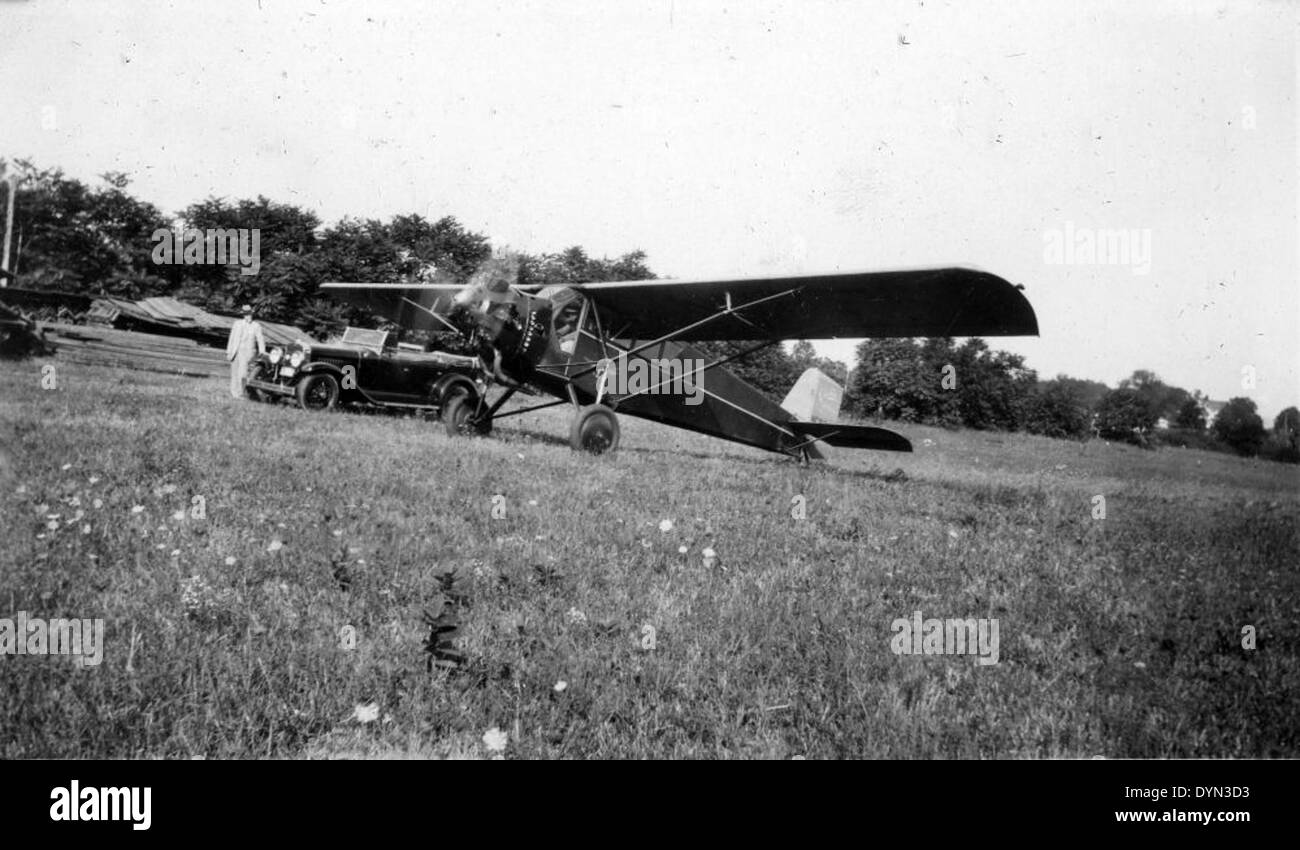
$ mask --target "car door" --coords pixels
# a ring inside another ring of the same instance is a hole
[[[427,404],[427,392],[432,380],[429,376],[427,359],[416,353],[389,348],[373,362],[370,372],[372,378],[366,392],[377,401],[401,404]]]
[[[358,389],[369,398],[375,399],[375,389],[383,386],[383,377],[381,373],[381,365],[379,356],[372,350],[361,348],[356,348],[356,381]]]

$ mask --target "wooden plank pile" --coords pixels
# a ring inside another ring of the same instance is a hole
[[[100,326],[44,324],[47,339],[57,347],[57,357],[68,361],[202,377],[225,377],[229,375],[229,366],[222,351],[187,338],[133,332]]]

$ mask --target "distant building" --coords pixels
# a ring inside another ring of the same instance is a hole
[[[1216,401],[1208,400],[1202,403],[1202,409],[1205,415],[1206,427],[1209,428],[1222,410],[1227,405],[1227,401]]]
[[[1227,402],[1219,401],[1206,401],[1201,404],[1201,408],[1204,415],[1206,428],[1209,428],[1221,410],[1226,406]],[[1174,427],[1174,422],[1168,417],[1162,416],[1157,419],[1155,426],[1155,430],[1167,430]]]

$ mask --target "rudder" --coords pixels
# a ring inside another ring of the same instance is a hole
[[[814,366],[804,371],[781,403],[781,407],[792,415],[795,419],[806,422],[837,422],[844,390],[837,382]]]

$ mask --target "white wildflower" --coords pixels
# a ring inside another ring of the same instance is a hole
[[[380,711],[379,707],[377,703],[372,702],[365,704],[360,704],[355,707],[352,718],[363,724],[371,723],[378,719]]]
[[[482,739],[484,744],[488,751],[495,754],[503,752],[508,744],[508,735],[497,727],[493,727],[484,734]]]

